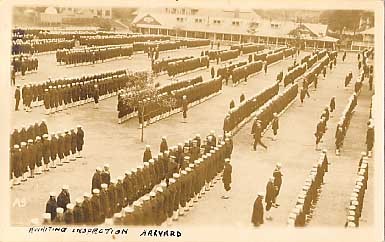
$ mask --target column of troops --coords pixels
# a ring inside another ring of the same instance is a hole
[[[185,60],[193,58],[193,56],[186,56],[182,57],[176,57],[170,58],[172,57],[162,58],[162,60],[155,60],[152,64],[152,71],[157,74],[162,72],[166,72],[168,68],[170,62],[173,62]]]
[[[238,58],[240,55],[240,50],[238,49],[234,49],[236,50],[225,50],[219,53],[218,52],[217,59],[217,63],[224,61],[226,61],[232,59]]]
[[[103,62],[106,60],[121,57],[131,57],[133,54],[133,49],[132,45],[122,45],[118,46],[110,46],[88,47],[80,49],[69,49],[65,48],[56,51],[56,57],[57,63],[61,64],[63,63],[66,65],[73,65],[75,66],[81,64],[94,64],[98,62]]]
[[[134,42],[133,44],[133,48],[134,52],[139,52],[143,51],[143,52],[147,53],[151,50],[158,49],[158,51],[163,51],[180,49],[182,45],[181,42],[182,41],[178,41],[164,40],[165,41],[161,41],[141,42]]]
[[[12,41],[12,53],[13,55],[20,54],[30,54],[47,52],[65,48],[68,49],[73,48],[75,45],[75,40],[55,39],[37,39],[22,41],[19,39],[20,40],[16,40]]]
[[[14,77],[15,74],[19,73],[23,76],[27,73],[37,71],[38,67],[38,60],[35,56],[31,55],[20,54],[22,55],[12,56],[11,63],[12,68],[11,71],[11,78],[15,78]]]
[[[75,155],[76,153],[78,158],[81,158],[81,153],[84,143],[84,132],[79,124],[77,130],[73,129],[49,134],[44,121],[40,126],[36,123],[33,127],[32,124],[26,131],[22,129],[20,132],[14,131],[11,136],[11,144],[14,144],[10,150],[10,177],[12,185],[19,185],[21,180],[23,182],[27,180],[26,173],[29,173],[28,178],[32,178],[36,175],[42,174],[43,164],[44,166],[44,171],[49,171],[49,168],[56,168],[55,162],[58,160],[57,166],[61,166],[71,160],[76,160]],[[27,141],[22,141],[19,143],[16,142],[27,139]]]
[[[155,109],[162,108],[171,108],[167,105],[161,105],[162,107],[158,106],[163,102],[156,102],[156,99],[160,98],[161,99],[170,97],[172,91],[187,87],[193,85],[203,82],[202,76],[198,76],[190,79],[180,80],[173,80],[171,83],[161,87],[157,87],[157,94],[162,97],[152,97],[148,99],[138,100],[137,95],[141,95],[141,93],[137,94],[132,92],[130,89],[121,90],[118,95],[118,104],[117,108],[118,114],[118,123],[121,123],[133,117],[138,116],[138,106],[140,101],[147,102],[145,109],[146,113],[152,114]],[[152,117],[154,117],[165,112],[161,112],[156,115]],[[154,105],[157,105],[157,107],[150,107]],[[146,121],[149,117],[145,117]],[[173,107],[174,105],[169,104]]]
[[[228,81],[232,75],[233,70],[238,67],[241,67],[247,64],[247,61],[240,61],[233,63],[230,61],[229,63],[222,66],[217,69],[217,73],[216,77],[220,77],[223,81],[224,79],[227,86],[228,82]],[[215,73],[214,74],[215,76]]]
[[[170,76],[174,77],[178,74],[184,73],[200,68],[204,67],[209,68],[209,58],[206,56],[202,56],[204,57],[199,57],[184,59],[173,62],[169,62],[167,68],[166,66],[167,74]]]
[[[149,99],[145,100],[144,117],[144,124],[145,126],[156,121],[160,119],[182,111],[186,111],[188,105],[193,106],[206,100],[219,93],[222,89],[222,81],[219,79],[214,79],[209,81],[197,83],[186,87],[171,91],[171,94],[162,94],[161,100]],[[141,111],[139,108],[138,113],[138,117],[141,117]],[[139,124],[143,125],[141,118],[139,118]],[[162,103],[162,99],[167,101]]]
[[[245,43],[243,44],[233,45],[229,48],[232,50],[237,50],[237,49],[241,51],[243,53],[241,54],[246,54],[254,52],[258,52],[263,50],[265,49],[265,45],[261,44],[249,43]]]
[[[264,89],[254,96],[240,103],[239,106],[231,108],[227,114],[224,120],[223,129],[224,133],[232,131],[240,125],[246,118],[250,116],[259,108],[265,103],[276,95],[278,94],[279,88],[279,83],[277,82],[271,86]]]
[[[79,41],[81,45],[92,46],[98,46],[115,45],[132,44],[135,42],[159,41],[165,40],[169,40],[170,38],[169,36],[157,35],[134,34],[130,35],[107,35],[85,36],[81,36],[79,40]]]
[[[68,190],[68,186],[63,186],[64,200],[63,195],[59,195],[56,202],[56,193],[51,193],[46,207],[46,211],[43,215],[43,223],[65,224],[100,224],[106,222],[106,218],[112,218],[115,225],[160,225],[167,220],[176,220],[193,206],[194,202],[213,187],[222,171],[225,163],[229,161],[233,149],[231,134],[227,134],[225,140],[221,137],[216,137],[213,131],[205,139],[201,141],[200,134],[184,143],[169,148],[164,136],[160,145],[160,152],[157,157],[152,157],[150,147],[146,145],[146,150],[143,159],[144,163],[136,168],[126,171],[124,177],[120,176],[116,179],[111,179],[107,164],[102,172],[102,168],[97,168],[92,180],[92,195],[86,192],[83,197],[76,199],[76,205],[70,202]]]
[[[353,192],[351,195],[348,210],[347,220],[344,227],[359,227],[359,222],[362,212],[364,198],[367,187],[368,177],[368,161],[366,152],[362,152],[360,160],[359,160],[357,176],[353,190]]]
[[[336,150],[335,148],[336,155],[340,155],[340,151],[343,146],[343,142],[347,132],[353,113],[354,110],[357,105],[357,93],[353,93],[350,97],[348,103],[345,107],[339,120],[337,124],[335,135],[335,140]]]
[[[263,64],[263,62],[261,61],[257,61],[255,62],[251,62],[244,65],[243,66],[234,68],[231,73],[232,79],[233,84],[237,84],[240,83],[240,82],[243,78],[245,81],[246,82],[249,75],[256,73],[262,70]]]
[[[303,187],[297,198],[295,207],[289,215],[288,222],[288,226],[293,227],[304,227],[311,218],[320,194],[324,181],[323,181],[325,173],[328,172],[328,159],[326,154],[326,150],[323,150],[321,156],[318,161],[314,164],[308,177],[305,182]]]

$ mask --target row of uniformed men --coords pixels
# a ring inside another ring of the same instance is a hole
[[[223,170],[224,160],[228,151],[226,147],[226,143],[222,141],[207,153],[193,162],[189,162],[187,167],[183,170],[173,170],[169,179],[163,180],[158,187],[151,187],[142,194],[135,196],[135,182],[139,181],[145,170],[150,170],[151,167],[155,167],[155,159],[151,159],[142,166],[125,172],[125,177],[120,177],[116,180],[103,179],[104,183],[100,184],[100,189],[96,188],[92,189],[94,194],[90,200],[90,194],[84,194],[84,201],[78,199],[75,208],[72,204],[66,205],[67,211],[62,215],[64,209],[49,205],[50,208],[45,211],[48,213],[43,215],[47,224],[51,218],[54,223],[99,224],[104,222],[106,218],[110,218],[114,213],[115,223],[135,225],[150,225],[161,224],[168,217],[177,219],[179,213],[183,214],[192,204],[192,198],[197,197],[199,193],[203,193],[212,187],[214,177]],[[55,203],[55,194],[52,193],[47,204]],[[170,156],[171,162],[177,158]],[[150,190],[154,190],[161,194],[156,194]],[[99,175],[101,176],[101,169],[98,168]],[[191,160],[186,155],[185,160]],[[168,155],[169,151],[165,151],[164,154]],[[151,173],[156,175],[156,171]],[[153,202],[150,197],[154,197]],[[126,207],[122,212],[122,207]],[[143,194],[149,193],[150,196]]]
[[[82,151],[84,143],[84,132],[79,124],[77,130],[73,129],[63,132],[52,133],[50,139],[48,134],[44,134],[42,137],[38,136],[34,139],[28,139],[28,142],[23,142],[19,145],[15,144],[11,150],[10,159],[10,177],[12,185],[19,185],[20,181],[27,181],[26,173],[30,172],[29,178],[33,178],[36,173],[38,175],[42,173],[42,167],[44,162],[44,171],[49,171],[49,164],[51,163],[50,168],[56,168],[55,160],[59,159],[58,166],[63,166],[62,162],[67,163],[71,160],[75,160],[75,155],[77,152],[77,157],[81,158],[80,152]]]
[[[348,213],[347,219],[345,227],[359,227],[359,222],[361,215],[362,211],[365,192],[367,188],[368,176],[368,161],[366,152],[361,152],[361,158],[359,162],[357,178],[356,178],[352,194],[351,194]]]
[[[340,155],[340,150],[343,145],[343,142],[347,132],[353,113],[354,110],[357,105],[357,94],[355,91],[350,97],[348,103],[343,111],[341,116],[337,124],[336,131],[335,135],[336,155]]]
[[[123,45],[119,46],[103,46],[97,49],[90,49],[86,48],[81,50],[71,50],[65,49],[61,50],[57,50],[56,55],[56,59],[59,64],[63,63],[66,65],[75,65],[85,63],[87,64],[90,63],[94,64],[99,61],[103,62],[108,59],[119,57],[131,57],[133,54],[133,49],[132,45]]]
[[[30,139],[34,140],[38,136],[42,137],[44,134],[48,134],[48,129],[47,124],[45,119],[44,119],[39,123],[40,122],[35,122],[35,124],[30,124],[27,129],[27,125],[22,125],[20,130],[15,128],[10,135],[10,147],[11,149],[14,145],[19,144],[22,142],[26,142]]]
[[[267,101],[273,97],[278,94],[279,88],[279,83],[276,83],[271,86],[264,89],[260,92],[254,96],[242,102],[236,107],[231,108],[227,114],[224,120],[223,129],[225,133],[231,131],[235,128],[244,120],[248,117]]]
[[[179,60],[173,62],[169,62],[167,68],[166,66],[166,70],[169,76],[174,76],[178,74],[183,73],[199,68],[204,67],[209,68],[209,59],[206,55],[202,57],[189,58],[185,59]]]
[[[75,97],[85,93],[78,91],[75,87],[79,88],[87,83],[93,84],[97,83],[101,86],[104,86],[101,84],[106,84],[106,88],[108,93],[115,92],[127,86],[127,84],[132,85],[136,79],[141,79],[146,78],[147,74],[146,72],[127,73],[126,70],[117,70],[115,71],[107,72],[90,75],[86,75],[76,78],[64,78],[53,80],[50,78],[46,81],[42,83],[32,83],[24,85],[21,91],[21,95],[23,99],[23,104],[26,105],[26,98],[28,102],[36,102],[34,103],[37,107],[44,99],[45,89],[49,89],[50,85],[53,88],[64,88],[71,87],[71,95],[75,96]],[[20,101],[20,88],[15,91],[19,93],[17,96],[15,92],[15,99]]]
[[[24,54],[22,53],[30,54],[39,53],[58,50],[59,49],[67,48],[69,49],[74,47],[75,45],[75,41],[73,40],[55,39],[36,39],[34,40],[28,40],[24,41],[16,40],[12,42],[12,54]]]
[[[21,55],[17,57],[15,56],[13,57],[11,63],[13,73],[21,73],[23,77],[27,72],[30,72],[37,71],[38,67],[38,60],[36,57],[32,56]]]
[[[138,35],[134,34],[136,35],[110,35],[106,36],[102,35],[90,36],[81,36],[79,41],[81,45],[93,46],[97,46],[116,45],[131,44],[135,42],[143,42],[159,40],[168,40],[171,38],[168,36],[158,35],[142,34]]]
[[[318,199],[319,195],[321,191],[321,187],[324,183],[323,181],[325,173],[328,172],[328,159],[326,154],[326,150],[323,150],[321,156],[318,161],[314,164],[308,177],[305,182],[305,184],[302,189],[298,196],[295,207],[289,215],[288,224],[290,226],[301,227],[305,226],[307,222],[311,219],[314,207]]]

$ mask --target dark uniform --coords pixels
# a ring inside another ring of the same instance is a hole
[[[54,221],[56,217],[56,212],[57,204],[56,200],[54,196],[50,196],[50,198],[47,203],[46,206],[46,211],[44,212],[49,213],[51,214],[51,221]]]
[[[263,196],[259,196],[259,194],[254,203],[252,215],[251,222],[252,222],[254,226],[258,226],[264,223],[264,210],[262,200],[263,200]]]

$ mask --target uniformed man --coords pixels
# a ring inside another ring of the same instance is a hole
[[[81,198],[77,198],[79,199],[76,199],[76,204],[73,209],[73,212],[74,224],[83,224],[84,220],[84,217],[82,204],[83,200]]]
[[[325,132],[324,120],[321,118],[318,123],[316,128],[316,132],[314,134],[316,138],[316,148],[315,148],[316,150],[320,150],[318,146],[321,140],[323,135]]]
[[[63,185],[62,190],[61,192],[57,198],[57,206],[63,208],[65,212],[67,208],[65,207],[71,202],[70,198],[70,195],[68,191],[69,190],[69,186],[67,185]]]
[[[21,86],[17,85],[14,96],[15,100],[15,111],[18,111],[19,110],[19,106],[21,95],[20,87]]]
[[[335,109],[335,104],[336,106],[335,100],[335,96],[333,96],[330,101],[329,107],[331,114]]]
[[[182,100],[182,105],[183,117],[184,121],[182,122],[188,122],[186,121],[187,119],[188,103],[187,96],[185,95],[183,95]]]
[[[56,210],[56,217],[53,222],[55,224],[60,225],[64,223],[64,209],[60,207],[57,207]]]
[[[101,173],[101,183],[104,183],[108,185],[110,184],[110,182],[111,176],[110,178],[109,164],[104,164],[104,168],[102,172]]]
[[[165,136],[163,136],[161,141],[160,148],[160,152],[162,153],[166,151],[167,149],[168,151],[168,146],[167,141]]]
[[[100,92],[99,88],[97,84],[94,85],[93,95],[95,106],[93,107],[97,109],[98,108],[99,98]]]
[[[28,139],[27,149],[28,157],[28,165],[30,173],[31,174],[27,177],[30,178],[34,178],[34,173],[36,162],[36,147],[33,143],[33,139]]]
[[[279,127],[279,122],[278,115],[276,112],[274,113],[273,114],[272,126],[273,134],[273,140],[276,140],[277,134]]]
[[[273,183],[276,191],[273,200],[273,206],[276,207],[280,205],[276,203],[277,196],[279,195],[279,194],[282,183],[282,175],[283,177],[281,170],[281,163],[277,163],[276,166],[275,170],[273,172],[274,181]]]
[[[251,221],[255,227],[259,226],[264,223],[264,212],[263,203],[262,201],[264,196],[262,192],[261,192],[259,193],[258,193],[257,197],[254,203],[252,215]]]
[[[255,152],[257,145],[258,144],[259,144],[266,149],[267,149],[267,146],[261,141],[262,133],[261,121],[260,120],[256,118],[254,122],[252,128],[252,130],[251,134],[253,135],[254,139],[253,148]]]
[[[344,136],[343,131],[343,127],[341,125],[337,125],[337,128],[335,136],[335,141],[336,149],[335,151],[337,156],[340,155],[340,148],[342,147]]]
[[[74,204],[69,203],[66,205],[66,209],[64,213],[64,220],[65,224],[74,224],[74,215],[73,211],[74,207]]]
[[[50,162],[50,140],[48,140],[48,134],[44,134],[43,136],[43,140],[42,145],[43,156],[45,167],[44,171],[49,171],[48,165]]]
[[[100,198],[99,193],[100,195],[100,190],[98,189],[93,189],[93,194],[90,200],[91,206],[92,207],[93,219],[94,224],[99,224],[104,223],[105,219],[104,213],[102,210],[101,204],[100,202]]]
[[[368,126],[366,136],[367,153],[367,156],[370,157],[372,156],[372,151],[374,143],[374,125],[370,123]]]
[[[214,67],[211,67],[211,78],[213,79],[215,76],[215,71]]]
[[[117,210],[119,211],[124,207],[125,203],[124,199],[125,197],[125,195],[123,185],[123,178],[122,176],[118,176],[117,179],[116,188],[117,198],[117,202],[116,207],[117,205]]]
[[[56,136],[56,134],[52,133],[54,134],[51,134],[50,148],[51,160],[51,164],[50,168],[56,168],[55,161],[58,154],[58,140]]]
[[[56,194],[53,192],[51,192],[50,195],[50,197],[46,205],[46,213],[50,213],[51,215],[51,221],[54,221],[56,218],[56,210],[58,206],[57,205],[56,198]]]
[[[268,220],[272,220],[272,218],[269,212],[273,204],[273,200],[276,192],[275,190],[274,183],[274,177],[270,177],[268,182],[266,186],[266,192],[265,199],[266,207],[265,207],[267,215],[266,218]]]
[[[101,175],[102,169],[99,167],[97,167],[92,179],[92,186],[91,191],[95,190],[93,189],[99,189],[100,191],[102,182]]]
[[[231,188],[231,183],[232,167],[230,163],[230,159],[226,158],[228,159],[225,159],[225,164],[223,172],[222,180],[223,182],[226,195],[223,195],[222,198],[224,199],[228,199],[229,197],[228,195]]]
[[[77,125],[76,140],[77,141],[76,144],[77,155],[76,158],[82,158],[81,152],[84,144],[84,132],[81,125]]]
[[[37,136],[35,142],[34,147],[36,147],[36,168],[35,175],[43,174],[42,173],[41,168],[42,164],[43,150],[43,145],[41,141],[41,137],[39,136]]]
[[[152,160],[152,153],[151,155],[150,145],[146,145],[145,150],[143,156],[143,162],[148,162],[151,158]]]
[[[93,209],[90,199],[91,195],[90,193],[84,193],[83,198],[84,196],[83,204],[82,202],[83,214],[83,223],[87,225],[92,224],[94,220]]]
[[[101,186],[102,190],[100,192],[100,203],[102,211],[101,211],[103,215],[102,217],[109,217],[109,214],[111,214],[111,209],[109,195],[107,190],[108,186],[106,183],[102,183]]]

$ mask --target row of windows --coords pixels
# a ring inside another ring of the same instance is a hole
[[[178,17],[176,18],[178,22],[186,22],[188,18]],[[250,22],[250,26],[254,28],[258,28],[259,27],[259,23],[255,22],[252,22],[251,24]],[[240,26],[241,21],[232,21],[232,25],[236,26]],[[271,27],[271,28],[276,29],[277,29],[281,26],[278,24],[273,24],[272,22]],[[196,18],[195,21],[195,23],[203,23],[203,19],[201,18]],[[220,24],[223,22],[220,20],[213,19],[213,24]]]

